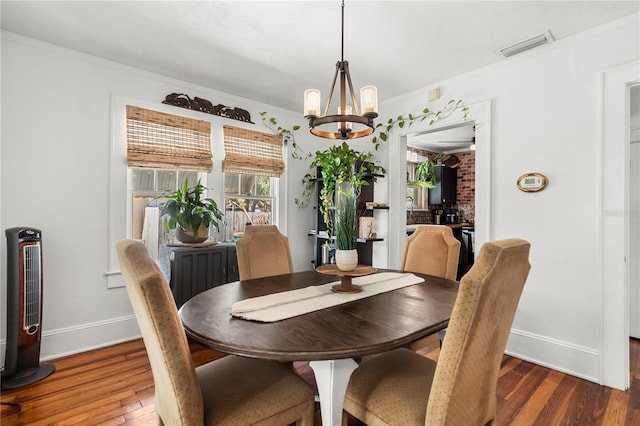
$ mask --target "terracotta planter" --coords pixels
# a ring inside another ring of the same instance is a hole
[[[209,229],[202,226],[198,227],[198,235],[194,236],[191,228],[189,227],[186,231],[176,226],[176,239],[183,243],[201,243],[206,241],[209,237]]]
[[[350,250],[343,250],[337,249],[335,257],[336,261],[336,265],[340,270],[345,272],[354,270],[358,263],[358,253],[356,249]]]

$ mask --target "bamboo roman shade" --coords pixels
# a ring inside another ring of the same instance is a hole
[[[127,151],[128,167],[135,167],[193,170],[203,172],[211,172],[213,168],[210,137],[211,133],[211,127],[209,122],[174,115],[127,105]]]
[[[230,126],[223,126],[224,132],[224,136],[225,158],[223,162],[223,173],[234,173],[278,177],[283,173],[285,167],[282,155],[282,136],[254,131]]]

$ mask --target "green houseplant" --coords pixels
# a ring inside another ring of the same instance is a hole
[[[336,264],[339,269],[343,271],[349,271],[354,269],[358,263],[358,255],[356,247],[357,229],[357,223],[356,198],[353,188],[347,185],[341,185],[338,190],[336,197],[335,215],[336,257]]]
[[[357,235],[357,199],[363,186],[369,185],[368,179],[373,175],[386,172],[383,167],[371,161],[373,154],[369,152],[363,152],[355,150],[344,141],[342,144],[333,146],[324,151],[318,151],[311,165],[317,169],[317,180],[321,181],[318,207],[327,226],[327,231],[330,238],[335,237],[336,249],[336,263],[339,269],[346,271],[353,270],[357,265],[356,239]]]
[[[339,196],[341,199],[336,209],[336,222],[337,227],[336,232],[336,245],[338,250],[352,250],[356,249],[357,227],[356,196],[351,192],[347,190]]]
[[[426,159],[426,160],[417,164],[415,168],[415,180],[407,183],[411,186],[415,186],[419,187],[432,188],[434,187],[436,182],[435,171],[435,165],[430,159]]]
[[[361,187],[369,184],[366,179],[368,174],[386,173],[385,169],[378,164],[371,162],[373,154],[369,152],[362,152],[353,149],[344,141],[342,144],[333,146],[324,151],[317,151],[311,166],[318,169],[320,176],[316,176],[322,181],[319,209],[327,226],[330,235],[334,235],[334,222],[332,213],[335,208],[336,192],[340,187],[344,192],[348,188],[352,191],[355,198],[359,195]]]
[[[161,216],[166,216],[164,224],[165,229],[168,233],[171,229],[176,229],[176,238],[183,243],[194,243],[206,241],[208,237],[209,228],[212,224],[219,231],[219,225],[218,221],[222,220],[223,214],[213,199],[203,197],[206,189],[199,179],[197,183],[194,187],[188,187],[188,182],[186,179],[184,184],[175,191],[164,194],[158,198],[167,199],[162,205],[161,212]]]

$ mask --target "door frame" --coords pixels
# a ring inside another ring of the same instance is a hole
[[[394,190],[406,187],[406,159],[407,137],[414,134],[436,131],[466,122],[460,117],[454,114],[430,126],[427,122],[414,124],[410,130],[400,130],[394,135],[389,152],[389,172],[388,176],[390,212],[389,217],[389,232],[388,263],[389,267],[395,269],[399,268],[406,238],[406,190]],[[492,128],[491,124],[492,108],[491,99],[468,105],[468,117],[475,122],[476,153],[475,196],[475,235],[476,247],[481,247],[483,243],[493,240],[492,197]]]
[[[601,296],[600,359],[600,382],[604,385],[623,390],[628,389],[630,384],[629,365],[629,304],[628,265],[627,259],[628,247],[629,150],[630,130],[628,121],[629,113],[629,87],[640,80],[640,61],[634,61],[600,73],[600,109],[598,154],[601,159],[601,165],[598,194],[599,254],[598,278]]]

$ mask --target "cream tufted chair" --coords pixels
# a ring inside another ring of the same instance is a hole
[[[360,364],[351,376],[344,402],[344,410],[369,425],[404,425],[475,426],[492,425],[496,423],[496,388],[499,369],[519,299],[530,268],[528,259],[530,244],[522,239],[508,239],[487,243],[483,246],[474,265],[462,279],[443,345],[437,363],[406,348],[398,349],[382,354]]]
[[[314,413],[314,391],[307,383],[285,366],[276,362],[238,357],[230,355],[196,368],[192,360],[187,339],[168,285],[160,269],[149,256],[146,248],[142,243],[130,240],[118,241],[116,246],[125,283],[143,338],[151,366],[155,387],[155,407],[159,425],[288,425],[295,422],[299,425],[312,426]]]
[[[240,280],[246,280],[284,274],[293,272],[293,267],[288,239],[286,236],[281,233],[275,225],[257,225],[253,226],[247,226],[243,235],[236,243],[239,273]]]
[[[454,236],[450,227],[442,225],[419,225],[411,236],[407,238],[405,245],[401,267],[404,271],[423,273],[456,281],[461,243]],[[439,334],[434,334],[420,339],[407,346],[413,350],[418,350],[434,342],[444,338],[444,330]]]

